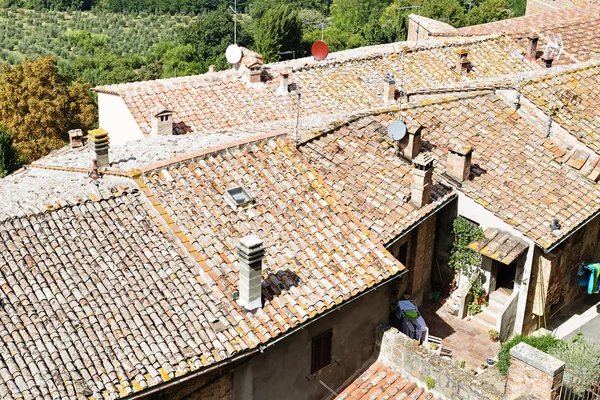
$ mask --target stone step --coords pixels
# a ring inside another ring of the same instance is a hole
[[[493,313],[497,315],[501,312],[504,306],[505,305],[495,300],[490,298],[487,307],[484,307]]]
[[[477,322],[478,322],[487,327],[490,329],[496,329],[497,314],[494,313],[488,309],[484,307],[482,310],[482,312],[476,315],[475,315],[471,317],[477,320]]]
[[[506,291],[500,290],[496,290],[489,295],[489,300],[492,301],[492,300],[497,302],[503,305],[509,300],[510,295],[505,292]]]

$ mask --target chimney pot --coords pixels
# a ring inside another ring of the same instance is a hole
[[[468,50],[464,48],[460,48],[455,52],[457,53],[456,70],[456,71],[462,75],[466,74],[468,73],[469,65],[468,54]]]
[[[528,40],[526,51],[525,58],[532,61],[535,61],[537,57],[537,49],[539,38],[537,34],[532,32],[532,33],[527,36]]]
[[[418,123],[413,121],[407,125],[407,133],[399,142],[398,148],[402,155],[406,158],[411,160],[418,156],[420,151],[422,126]]]
[[[109,153],[109,139],[108,132],[101,128],[89,131],[88,135],[89,141],[88,147],[89,147],[92,153],[93,158],[97,160],[98,167],[102,167],[110,164]]]
[[[208,70],[208,72],[214,72],[215,66],[213,65],[209,65]]]
[[[411,191],[411,201],[415,206],[420,207],[427,205],[430,201],[430,196],[432,184],[433,166],[433,156],[429,153],[420,153],[413,161],[413,168],[411,171],[412,178]]]
[[[95,181],[99,179],[99,170],[98,163],[96,159],[94,159],[92,160],[92,164],[91,179]]]
[[[262,306],[261,290],[262,278],[262,263],[265,253],[263,242],[254,235],[249,235],[240,239],[237,249],[237,253],[240,261],[239,282],[239,296],[238,303],[246,310],[254,310]]]
[[[160,106],[155,108],[152,115],[152,134],[157,136],[168,135],[173,135],[173,120],[172,116],[173,112],[169,107]]]
[[[393,102],[395,101],[396,85],[394,78],[390,75],[389,75],[384,78],[384,82],[383,99],[384,103],[388,103]]]
[[[73,130],[69,130],[68,132],[70,143],[71,148],[75,148],[82,147],[84,138],[83,137],[83,131],[80,129],[75,129]]]
[[[458,143],[449,148],[447,163],[446,168],[446,173],[455,179],[459,182],[463,182],[469,179],[470,173],[472,153],[472,149],[469,145],[462,143]]]

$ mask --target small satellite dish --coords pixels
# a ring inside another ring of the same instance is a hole
[[[315,42],[314,42],[311,48],[311,52],[313,57],[317,60],[320,61],[326,59],[328,55],[329,50],[327,44],[323,41],[319,40]]]
[[[242,56],[242,52],[240,48],[237,44],[232,44],[227,47],[226,52],[226,57],[227,61],[231,64],[235,64],[239,62],[241,60]]]
[[[406,126],[403,121],[397,120],[391,123],[388,127],[388,134],[391,139],[397,141],[402,139],[406,134],[407,130]]]

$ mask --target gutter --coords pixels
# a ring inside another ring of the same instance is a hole
[[[388,249],[401,239],[404,237],[427,220],[438,211],[457,198],[459,196],[454,192],[450,197],[428,213],[425,218],[421,220],[417,223],[413,225],[407,230],[400,235],[393,239],[384,246],[387,250]]]
[[[549,253],[553,250],[560,245],[574,234],[587,225],[590,221],[594,219],[600,215],[600,209],[594,213],[594,214],[589,217],[582,223],[577,227],[569,232],[569,233],[549,247],[547,248],[542,247],[544,251],[545,254]]]
[[[388,283],[404,275],[409,271],[405,269],[386,279],[363,292],[349,299],[319,315],[294,328],[289,330],[275,339],[263,345],[258,345],[258,347],[237,355],[231,358],[212,365],[205,369],[201,369],[181,377],[163,383],[141,391],[130,396],[122,398],[124,400],[134,400],[146,398],[148,396],[203,375],[210,372],[218,369],[223,366],[229,365],[239,360],[256,356],[260,353],[262,353],[268,348],[298,331],[303,329],[324,317],[334,312],[339,310],[344,306],[378,289]]]

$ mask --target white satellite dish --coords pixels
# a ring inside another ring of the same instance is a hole
[[[242,52],[240,48],[237,44],[232,44],[227,47],[226,52],[226,57],[227,61],[231,64],[235,64],[239,62],[241,60],[242,56]]]
[[[388,134],[391,139],[397,141],[402,139],[406,134],[407,130],[406,126],[403,122],[399,120],[395,120],[389,125],[388,130]]]

